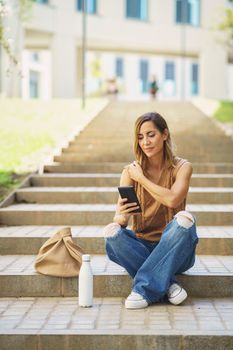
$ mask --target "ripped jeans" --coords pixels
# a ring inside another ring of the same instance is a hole
[[[190,227],[185,227],[178,223],[178,218],[174,217],[172,221],[168,223],[162,234],[160,241],[156,242],[151,242],[137,238],[134,232],[126,228],[122,228],[117,224],[111,224],[119,227],[113,235],[105,237],[106,247],[106,251],[109,259],[125,268],[133,279],[133,291],[138,293],[144,297],[149,304],[159,301],[165,296],[171,284],[177,283],[175,275],[184,272],[193,266],[195,261],[195,251],[198,240],[196,229],[196,221],[194,217]]]

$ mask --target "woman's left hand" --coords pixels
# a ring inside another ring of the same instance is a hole
[[[127,168],[129,175],[131,179],[137,182],[140,182],[141,178],[142,180],[143,173],[142,169],[138,162],[134,161],[134,162],[127,166]]]

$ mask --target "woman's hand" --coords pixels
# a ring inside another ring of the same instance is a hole
[[[128,224],[129,219],[131,215],[136,215],[141,213],[133,213],[132,211],[139,208],[136,203],[129,203],[127,202],[127,198],[122,199],[119,194],[118,199],[117,206],[115,215],[113,219],[114,222],[119,224],[123,226],[127,226]],[[126,165],[121,175],[120,186],[131,186],[133,185],[133,181],[130,177],[127,167]]]
[[[129,175],[131,179],[137,182],[141,182],[139,181],[141,180],[143,176],[143,172],[141,167],[138,162],[134,161],[134,162],[127,166],[127,168]]]
[[[124,216],[128,220],[131,215],[135,215],[139,213],[133,213],[133,211],[139,208],[139,207],[136,202],[132,203],[127,203],[127,198],[122,198],[124,199],[120,199],[119,202],[118,212],[119,214]]]

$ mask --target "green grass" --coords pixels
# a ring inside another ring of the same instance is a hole
[[[17,174],[13,172],[9,171],[0,171],[0,201],[2,201],[13,189],[18,187],[22,181],[26,176],[26,174]]]
[[[220,104],[220,106],[216,112],[215,111],[214,117],[221,122],[233,122],[233,102],[229,101],[221,101]]]
[[[48,101],[34,100],[24,101],[17,99],[2,99],[0,113],[0,201],[14,188],[31,172],[36,170],[43,159],[47,155],[58,145],[72,133],[80,124],[103,100],[94,98],[87,100],[85,112],[81,110],[81,102],[79,99],[61,100],[52,100]]]

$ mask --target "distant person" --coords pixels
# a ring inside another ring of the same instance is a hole
[[[157,91],[159,90],[156,78],[154,77],[156,76],[153,76],[152,81],[150,83],[150,89],[149,91],[152,98],[152,99],[156,99]]]
[[[110,95],[117,95],[118,93],[118,89],[116,79],[112,78],[113,79],[109,79],[107,82],[107,94]]]
[[[117,208],[113,221],[103,229],[106,243],[106,251],[109,259],[124,267],[133,279],[132,291],[125,302],[125,307],[129,309],[137,309],[144,308],[153,303],[161,301],[166,294],[171,303],[177,305],[183,302],[187,296],[185,289],[177,283],[175,275],[186,271],[194,265],[195,257],[195,250],[198,239],[196,231],[196,221],[194,216],[189,212],[185,210],[186,199],[192,172],[192,164],[186,160],[178,157],[173,154],[170,132],[165,119],[159,114],[155,112],[149,112],[139,117],[135,124],[135,138],[134,143],[135,161],[124,168],[121,177],[120,186],[133,186],[135,190],[142,209],[142,213],[131,213],[139,208],[136,203],[128,203],[126,198],[118,198]],[[133,219],[132,229],[127,227],[131,215]]]

